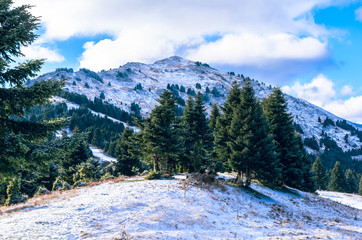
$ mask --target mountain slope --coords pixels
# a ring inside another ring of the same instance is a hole
[[[170,180],[136,181],[109,182],[96,186],[55,193],[49,196],[44,196],[31,200],[19,211],[3,208],[4,213],[0,217],[0,239],[7,239],[187,239],[310,239],[360,239],[362,235],[362,214],[361,210],[354,209],[314,195],[301,192],[284,192],[274,191],[252,183],[253,191],[246,191],[230,186],[212,187],[208,188],[203,185],[186,184],[181,180]]]
[[[86,69],[75,72],[71,69],[58,69],[55,72],[47,73],[36,80],[60,78],[68,78],[65,90],[85,95],[90,99],[99,98],[102,92],[104,93],[105,101],[125,110],[130,111],[130,107],[132,102],[139,104],[141,108],[141,114],[146,117],[155,106],[156,100],[161,92],[169,86],[173,85],[179,89],[184,86],[185,92],[176,89],[175,91],[184,101],[188,98],[187,90],[200,91],[205,95],[206,107],[210,113],[212,103],[223,104],[233,81],[243,83],[244,76],[231,73],[222,73],[206,64],[190,61],[176,56],[157,61],[153,64],[132,63],[128,63],[116,69],[96,73]],[[294,120],[302,129],[304,138],[314,138],[319,144],[323,132],[332,138],[343,151],[354,149],[359,149],[362,145],[361,139],[350,131],[337,126],[331,126],[323,127],[323,121],[328,118],[335,122],[342,119],[332,114],[301,99],[286,95],[290,112],[294,115]],[[272,86],[267,86],[263,83],[253,80],[252,84],[258,97],[261,99],[269,95],[273,89]],[[361,126],[347,121],[346,123],[356,128]],[[196,88],[197,83],[201,89]],[[310,153],[315,150],[309,149]],[[323,152],[324,146],[321,147]]]

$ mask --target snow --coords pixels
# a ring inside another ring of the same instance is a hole
[[[0,217],[0,239],[183,239],[320,239],[362,239],[362,214],[359,210],[342,205],[315,195],[292,190],[288,191],[274,191],[252,183],[252,190],[247,191],[232,186],[214,187],[197,187],[181,179],[169,180],[157,180],[149,181],[131,178],[127,181],[107,182],[91,187],[85,187],[68,191],[55,193],[30,200],[24,204],[0,209],[3,213]]]
[[[93,146],[90,146],[90,148],[94,156],[100,159],[101,162],[113,162],[117,161],[117,159],[108,155],[104,153],[102,149],[97,148]]]
[[[321,197],[326,198],[345,205],[362,210],[362,196],[357,195],[353,194],[344,193],[338,192],[322,191],[318,191],[318,193]]]

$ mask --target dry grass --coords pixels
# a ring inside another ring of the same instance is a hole
[[[92,182],[85,186],[80,187],[68,190],[58,191],[60,190],[50,192],[50,194],[46,194],[31,198],[26,201],[25,202],[9,206],[0,206],[0,215],[16,213],[16,212],[30,210],[37,207],[42,207],[49,203],[49,201],[60,201],[68,199],[79,194],[79,189],[85,189],[89,188],[105,183],[110,182],[115,183],[120,182],[125,180],[125,176],[121,176],[116,178]]]

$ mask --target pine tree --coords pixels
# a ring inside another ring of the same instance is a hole
[[[282,176],[280,180],[280,185],[284,184],[293,187],[300,188],[305,188],[305,183],[310,181],[311,174],[310,173],[311,163],[305,161],[307,160],[305,151],[301,143],[300,136],[297,135],[293,126],[293,119],[291,114],[287,112],[287,102],[280,88],[275,88],[270,96],[263,100],[263,109],[270,124],[271,132],[276,143],[277,149],[276,151],[278,155],[280,166],[282,170]],[[313,192],[313,189],[309,190]]]
[[[212,106],[210,117],[209,124],[209,126],[213,132],[215,131],[217,119],[220,118],[220,114],[221,116],[217,103],[214,103]]]
[[[346,181],[346,192],[349,193],[357,193],[358,191],[358,181],[355,175],[351,169],[347,169],[345,173]]]
[[[240,97],[240,104],[235,108],[229,131],[230,138],[228,144],[231,150],[231,155],[230,159],[232,168],[239,173],[237,179],[241,180],[243,174],[245,178],[244,184],[247,188],[250,184],[253,176],[264,184],[270,186],[274,186],[279,177],[280,171],[278,168],[277,159],[274,152],[275,150],[271,135],[269,135],[269,129],[268,124],[263,113],[259,102],[255,96],[254,90],[251,86],[249,81],[247,81],[241,90]]]
[[[234,114],[234,110],[240,103],[240,93],[241,95],[240,85],[234,82],[225,102],[221,108],[223,114],[220,114],[220,118],[216,119],[216,124],[213,130],[214,143],[212,155],[214,159],[212,160],[215,162],[221,161],[224,165],[227,171],[231,171],[230,158],[231,151],[228,143],[230,138],[229,134],[229,130],[231,126],[231,122]]]
[[[39,161],[31,162],[26,156],[36,149],[35,143],[39,143],[43,139],[52,134],[55,130],[60,129],[64,122],[63,120],[56,120],[49,122],[38,123],[25,121],[17,121],[12,117],[21,117],[34,106],[44,104],[49,98],[57,93],[65,82],[52,80],[37,82],[30,86],[23,86],[29,78],[34,77],[41,67],[43,60],[31,60],[21,63],[14,67],[16,58],[23,56],[21,52],[22,47],[29,46],[37,37],[34,31],[38,29],[40,20],[29,13],[30,5],[25,5],[18,7],[12,7],[12,0],[2,0],[0,3],[0,23],[1,29],[0,52],[0,85],[3,86],[0,90],[0,177],[15,175],[19,168],[26,168],[30,166],[42,164]]]
[[[360,176],[359,186],[359,190],[358,194],[361,195],[362,195],[362,176]]]
[[[199,91],[195,97],[194,101],[190,95],[185,107],[182,119],[183,119],[184,132],[185,146],[185,153],[184,158],[186,162],[186,170],[193,172],[194,171],[203,171],[210,164],[205,160],[207,159],[206,155],[211,151],[212,147],[212,133],[209,127],[203,100],[202,101],[202,96]],[[195,161],[191,159],[192,157],[191,151],[199,153],[199,158],[200,163],[195,164],[194,165]],[[203,149],[201,150],[195,150],[195,147]],[[201,156],[200,154],[205,154]]]
[[[321,162],[319,157],[318,156],[312,166],[312,169],[314,173],[313,179],[314,178],[315,185],[319,190],[323,190],[326,189],[327,181],[326,171],[325,170]]]
[[[116,166],[116,171],[120,173],[122,175],[130,176],[134,175],[133,168],[134,167],[138,165],[138,158],[134,155],[135,150],[135,146],[132,138],[134,133],[132,129],[128,128],[126,128],[122,134],[119,143],[116,148],[117,161]]]
[[[328,189],[331,191],[345,192],[346,188],[346,181],[344,172],[341,165],[339,161],[337,161],[333,169],[332,170],[330,180],[328,185]]]
[[[154,108],[151,113],[149,118],[145,119],[143,123],[139,123],[142,132],[143,148],[143,153],[145,158],[152,161],[154,167],[154,171],[160,171],[166,174],[171,174],[175,169],[175,162],[179,160],[180,155],[183,151],[183,141],[181,137],[180,123],[176,117],[175,112],[176,101],[171,91],[165,90],[160,96],[158,100],[159,105]]]

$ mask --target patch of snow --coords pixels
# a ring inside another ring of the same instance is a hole
[[[116,162],[117,160],[117,159],[108,155],[104,153],[102,149],[97,148],[93,146],[90,146],[90,148],[94,156],[100,159],[101,162]]]
[[[343,193],[339,192],[323,191],[318,191],[318,193],[321,197],[326,198],[345,205],[362,210],[362,196],[361,196],[354,194]]]

